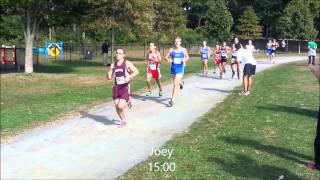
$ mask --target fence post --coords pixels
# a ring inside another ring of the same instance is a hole
[[[98,45],[96,43],[95,46],[96,56],[98,59]]]
[[[56,53],[56,49],[57,49],[55,45],[54,49],[55,47],[55,55]],[[55,62],[56,60],[56,54],[55,56]]]
[[[15,57],[15,61],[17,65],[17,69],[19,73],[20,71],[20,62],[18,57],[17,59],[17,49],[19,48],[16,48],[16,49],[15,53],[16,51]]]

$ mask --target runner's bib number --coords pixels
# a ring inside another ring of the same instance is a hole
[[[207,54],[206,53],[202,53],[202,58],[207,58]]]
[[[181,64],[182,62],[182,58],[174,58],[173,63],[176,64]]]
[[[124,76],[119,76],[121,77],[116,77],[116,81],[117,85],[121,85],[126,83],[125,78]]]
[[[222,52],[221,55],[221,56],[226,57],[227,55],[227,53],[226,52]]]
[[[156,70],[157,69],[157,65],[155,64],[149,64],[149,68],[152,70]]]

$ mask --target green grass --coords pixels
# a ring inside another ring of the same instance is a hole
[[[106,76],[107,69],[99,64],[101,62],[71,61],[47,61],[39,64],[35,69],[35,73],[29,75],[22,73],[17,73],[1,74],[1,127],[1,135],[6,135],[15,134],[26,128],[31,128],[40,124],[61,118],[67,113],[74,112],[92,107],[94,105],[111,100],[111,91],[113,81],[107,81]],[[146,64],[138,60],[135,64],[140,72],[139,76],[134,79],[131,87],[133,92],[144,91],[146,87],[145,77],[146,77]],[[201,70],[201,63],[194,58],[187,63],[186,74],[194,73]],[[163,62],[161,66],[162,82],[171,82],[168,63]]]
[[[235,92],[227,97],[224,102],[203,116],[184,133],[174,137],[161,148],[173,149],[173,154],[171,158],[160,156],[152,156],[129,171],[119,179],[237,179],[277,179],[280,175],[284,175],[286,179],[319,179],[320,173],[306,169],[305,163],[313,160],[313,144],[315,133],[317,112],[319,107],[319,86],[313,74],[306,68],[305,63],[292,63],[271,69],[263,72],[254,77],[254,87],[251,95],[247,97],[240,97]],[[175,163],[176,167],[175,172],[160,172],[150,171],[148,163],[158,163]]]

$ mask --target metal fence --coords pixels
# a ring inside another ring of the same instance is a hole
[[[102,51],[101,44],[77,44],[65,43],[64,48],[64,53],[63,57],[57,57],[46,59],[45,58],[44,54],[38,53],[33,53],[33,61],[35,65],[42,62],[51,61],[73,61],[77,60],[84,61],[89,61],[102,62],[102,57],[101,53]],[[134,61],[144,59],[147,53],[148,49],[148,45],[136,44],[114,44],[114,50],[119,47],[126,49],[127,57]],[[307,48],[308,41],[286,40],[286,47],[282,48],[281,45],[281,40],[278,40],[279,46],[278,51],[285,53],[292,52],[299,52],[299,47],[301,53],[306,53],[308,50],[308,46]],[[16,48],[16,58],[17,64],[9,63],[1,64],[1,72],[8,71],[12,71],[16,70],[23,69],[25,62],[24,64],[25,48]],[[182,46],[187,48],[191,56],[195,56],[199,54],[199,49],[201,45],[201,41],[197,44],[182,44]],[[258,48],[262,54],[266,48],[267,39],[258,39],[253,41],[253,43],[257,50]],[[173,44],[158,44],[158,49],[164,57],[168,51],[170,47],[173,47]],[[208,42],[208,45],[213,48],[217,45],[213,42]],[[111,47],[108,55],[110,59],[111,53]],[[242,40],[241,44],[246,44],[248,43]],[[230,42],[226,43],[230,46],[233,44]],[[10,53],[6,55],[10,57]],[[318,40],[316,44],[320,43]],[[319,47],[318,50],[319,53]]]

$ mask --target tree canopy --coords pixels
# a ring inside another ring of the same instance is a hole
[[[254,9],[251,7],[247,7],[247,8],[239,18],[238,22],[236,25],[237,34],[240,38],[245,39],[254,39],[262,36],[262,26],[260,25],[260,21],[259,17],[255,14]]]
[[[91,42],[101,42],[107,39],[119,43],[137,42],[142,43],[149,41],[164,43],[172,42],[173,37],[179,35],[190,43],[198,43],[202,38],[211,41],[230,41],[235,34],[245,38],[274,37],[300,39],[319,38],[320,18],[320,0],[249,0],[181,0],[177,1],[165,0],[42,0],[0,0],[0,23],[0,40],[2,44],[19,44],[23,41],[26,49],[26,65],[28,72],[32,72],[32,49],[33,45],[42,43],[47,40],[57,40],[82,43]]]

